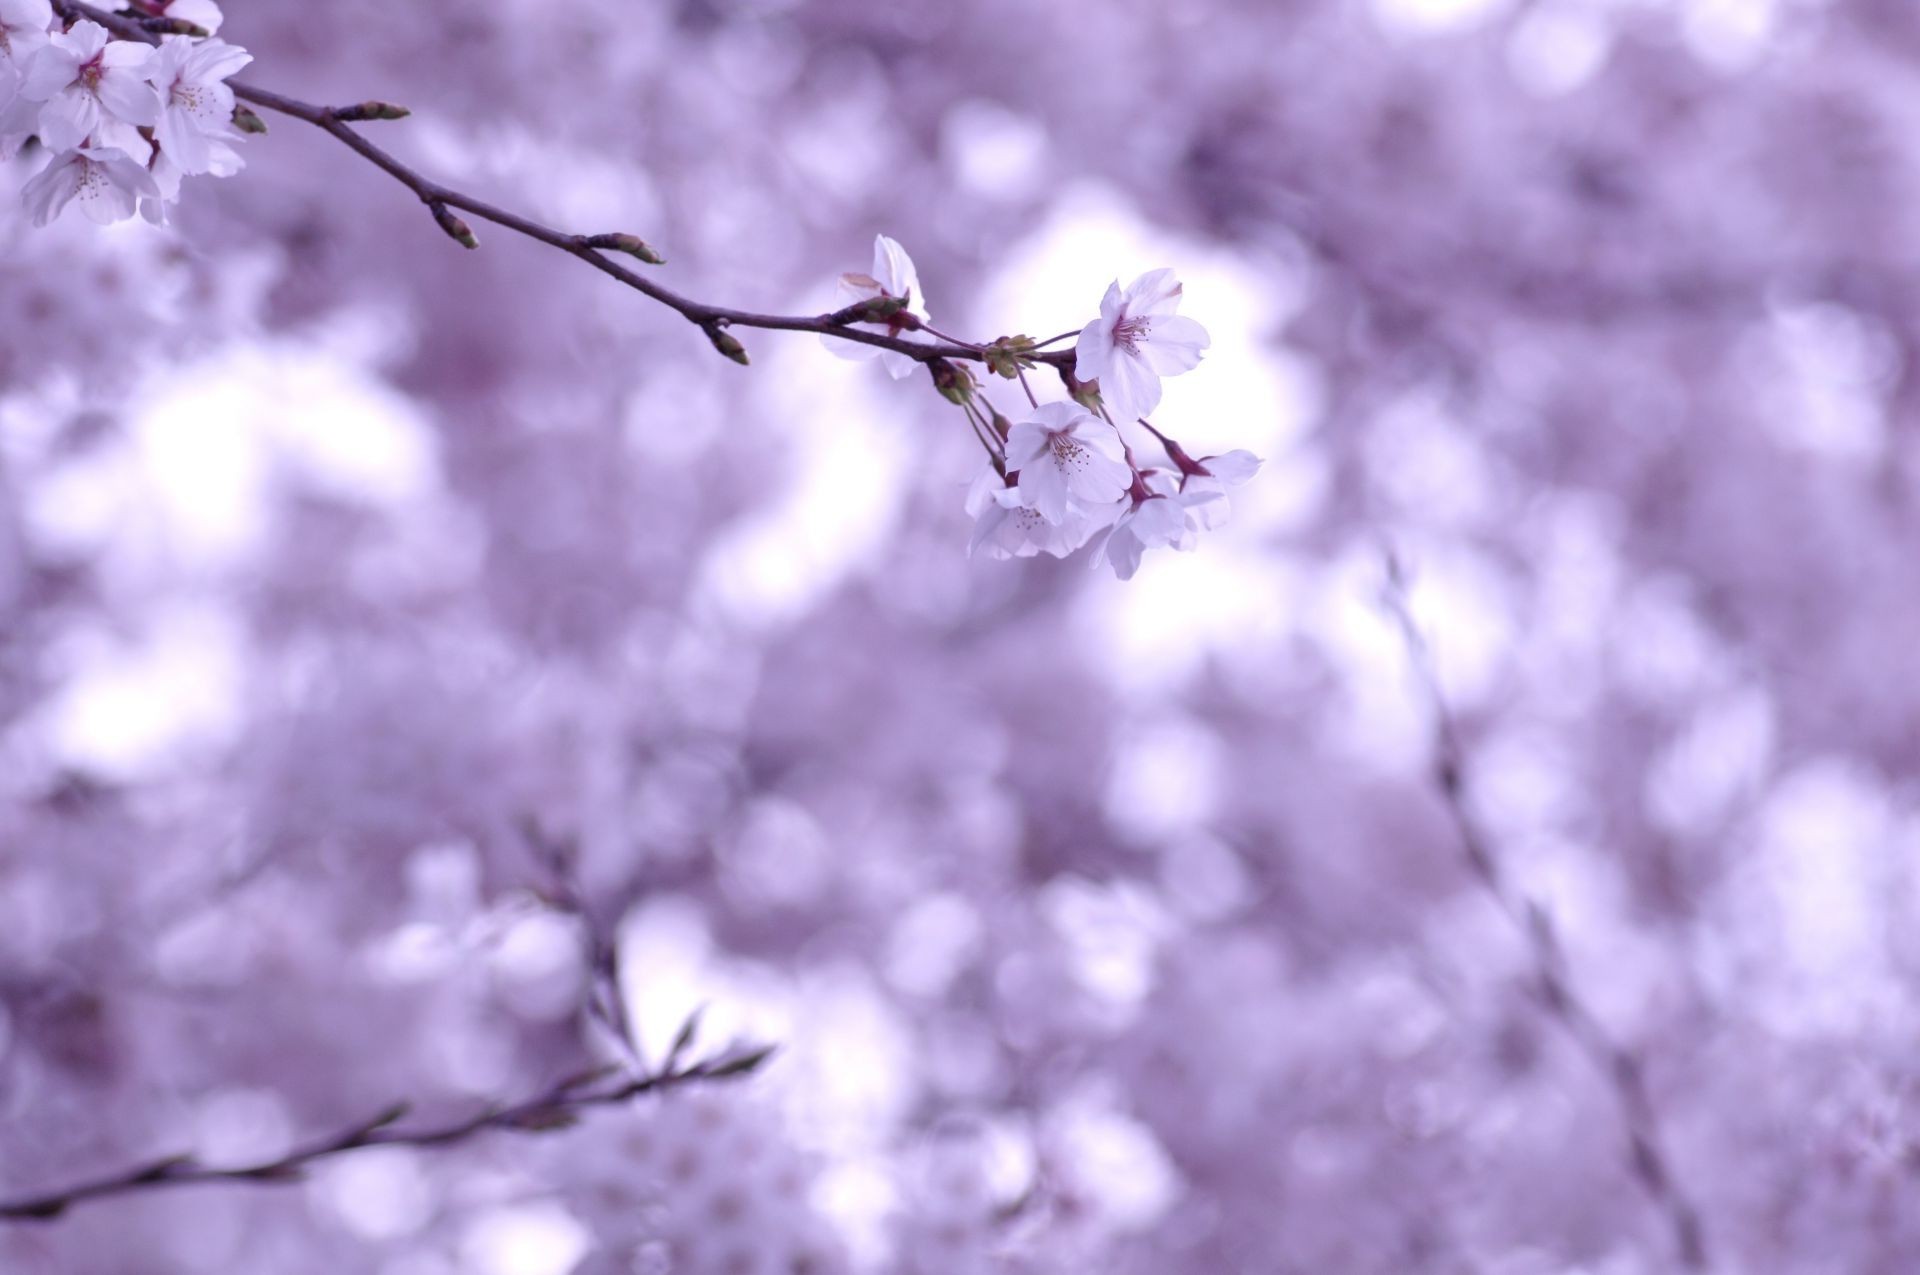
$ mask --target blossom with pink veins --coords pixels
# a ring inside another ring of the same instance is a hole
[[[1082,381],[1098,380],[1103,404],[1115,421],[1131,421],[1151,413],[1161,400],[1160,379],[1197,367],[1211,339],[1199,322],[1176,313],[1183,290],[1172,269],[1163,268],[1141,275],[1123,290],[1115,280],[1102,299],[1100,317],[1081,330],[1076,346],[1075,378]]]
[[[224,144],[238,135],[231,122],[235,103],[233,91],[223,81],[253,60],[245,50],[216,39],[170,37],[163,41],[149,68],[150,79],[161,95],[162,111],[155,133],[161,151],[182,174],[199,174],[215,171],[226,159],[216,153],[216,145],[233,154]],[[229,173],[240,165],[235,155]]]
[[[36,226],[45,226],[77,198],[83,213],[96,224],[108,224],[132,216],[140,200],[158,198],[159,190],[145,168],[119,149],[71,150],[58,156],[24,185],[25,204]]]
[[[1006,444],[1006,463],[1009,471],[1018,471],[1018,490],[1022,503],[1036,510],[1048,523],[1065,522],[1071,506],[1093,507],[1111,504],[1125,492],[1132,480],[1132,470],[1125,457],[1124,445],[1114,429],[1074,403],[1060,402],[1037,406],[1028,418],[1012,425]]]
[[[1036,510],[1024,503],[1017,489],[1010,486],[994,467],[984,469],[969,491],[966,508],[976,523],[967,549],[970,557],[979,552],[992,559],[1027,558],[1043,553],[1063,559],[1086,543],[1118,509],[1117,503],[1105,507],[1087,508],[1072,505],[1063,521],[1050,523]]]
[[[42,103],[37,131],[44,146],[56,153],[77,148],[108,126],[149,127],[160,124],[162,112],[160,96],[147,74],[156,49],[137,42],[112,40],[104,27],[84,19],[64,33],[57,33],[30,60],[21,92],[26,98]]]

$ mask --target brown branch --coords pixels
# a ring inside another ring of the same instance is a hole
[[[1709,1266],[1706,1236],[1697,1209],[1674,1172],[1645,1083],[1642,1063],[1631,1049],[1615,1040],[1570,978],[1552,918],[1542,905],[1506,880],[1493,839],[1472,810],[1466,795],[1466,754],[1457,725],[1440,686],[1432,650],[1411,614],[1405,577],[1398,559],[1389,551],[1384,600],[1401,633],[1415,677],[1429,699],[1434,722],[1433,778],[1471,873],[1519,932],[1526,946],[1544,1012],[1561,1027],[1609,1085],[1619,1105],[1627,1135],[1630,1167],[1669,1227],[1681,1263],[1689,1270],[1705,1270]]]
[[[0,1202],[0,1223],[57,1219],[77,1203],[151,1189],[213,1183],[282,1183],[302,1180],[306,1165],[334,1155],[375,1146],[438,1147],[462,1142],[486,1131],[543,1131],[569,1127],[590,1109],[624,1104],[644,1094],[745,1076],[758,1068],[774,1052],[771,1046],[750,1047],[681,1067],[677,1058],[691,1038],[692,1020],[676,1040],[674,1051],[660,1071],[599,1088],[610,1077],[607,1069],[597,1069],[563,1080],[534,1096],[506,1106],[492,1105],[472,1116],[445,1124],[408,1129],[392,1127],[410,1112],[407,1104],[396,1105],[344,1131],[307,1144],[274,1159],[243,1166],[215,1167],[198,1164],[188,1155],[171,1155],[46,1194]]]
[[[859,307],[816,316],[771,315],[712,305],[681,295],[602,255],[607,250],[626,252],[657,264],[661,258],[631,235],[584,235],[567,233],[432,180],[377,145],[349,125],[354,121],[403,118],[405,109],[374,101],[334,108],[317,105],[238,81],[229,81],[236,98],[316,126],[395,179],[416,195],[450,237],[470,248],[479,246],[471,231],[449,210],[459,210],[560,250],[676,312],[703,330],[718,352],[745,364],[746,353],[724,329],[735,326],[782,331],[808,332],[898,352],[926,364],[940,358],[984,360],[980,349],[961,344],[911,341],[850,326]],[[55,8],[70,20],[86,17],[123,38],[157,44],[160,36],[149,21],[117,15],[80,0],[56,0]],[[1033,356],[1064,371],[1071,365],[1071,350]],[[630,241],[644,252],[614,241]]]

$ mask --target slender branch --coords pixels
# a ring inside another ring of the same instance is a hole
[[[406,187],[425,204],[441,228],[466,247],[478,247],[477,240],[452,210],[458,210],[560,250],[676,312],[703,330],[718,351],[744,364],[746,353],[724,330],[733,326],[782,331],[809,332],[902,353],[926,364],[937,358],[984,360],[981,348],[951,341],[939,344],[907,340],[855,327],[845,311],[814,316],[786,316],[758,313],[708,304],[672,291],[604,255],[612,240],[631,236],[569,234],[432,180],[366,138],[350,124],[355,120],[397,118],[404,112],[388,107],[389,115],[368,109],[382,104],[364,103],[338,108],[317,105],[238,81],[228,82],[238,99],[315,125]],[[157,43],[160,37],[148,23],[112,13],[81,0],[56,0],[55,6],[67,19],[88,18],[126,39]],[[1072,352],[1035,355],[1038,359],[1064,366]]]
[[[1384,600],[1401,633],[1414,674],[1429,700],[1434,722],[1433,777],[1471,873],[1523,937],[1545,1013],[1561,1027],[1612,1088],[1626,1127],[1631,1170],[1664,1218],[1683,1266],[1690,1270],[1706,1270],[1709,1264],[1706,1238],[1698,1210],[1676,1176],[1644,1078],[1640,1057],[1612,1036],[1569,977],[1555,925],[1546,909],[1505,877],[1493,839],[1469,805],[1466,793],[1466,754],[1456,722],[1441,689],[1431,647],[1412,616],[1405,577],[1398,559],[1389,552]]]
[[[222,1168],[202,1165],[185,1155],[173,1155],[86,1181],[54,1192],[0,1203],[0,1223],[54,1220],[78,1203],[151,1189],[213,1183],[281,1183],[299,1181],[310,1163],[343,1153],[376,1146],[439,1147],[459,1143],[488,1131],[544,1131],[572,1126],[588,1110],[624,1104],[642,1095],[698,1083],[720,1082],[752,1073],[772,1054],[772,1047],[751,1047],[681,1067],[673,1056],[660,1071],[606,1085],[607,1069],[598,1069],[565,1079],[532,1097],[505,1106],[493,1105],[467,1118],[443,1124],[407,1129],[394,1127],[411,1109],[400,1103],[340,1132],[298,1147],[280,1157],[248,1165]]]
[[[646,1068],[639,1041],[620,985],[618,941],[596,917],[579,885],[577,871],[577,845],[551,834],[530,817],[522,822],[522,835],[549,877],[545,890],[554,904],[577,917],[586,938],[589,980],[582,1009],[589,1020],[598,1025],[617,1050],[635,1067]]]

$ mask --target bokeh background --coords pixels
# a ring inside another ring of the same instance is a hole
[[[654,1058],[698,1004],[703,1047],[756,1039],[782,1048],[753,1079],[590,1116],[575,1128],[331,1157],[299,1181],[138,1193],[0,1230],[5,1272],[822,1275],[827,1272],[1413,1272],[1616,1275],[1684,1269],[1672,1205],[1696,1209],[1711,1270],[1892,1275],[1919,1254],[1918,533],[1920,10],[1906,0],[1118,0],[232,3],[223,35],[256,53],[250,81],[318,101],[397,100],[416,112],[377,136],[430,174],[572,229],[640,232],[669,256],[660,279],[703,300],[808,314],[887,232],[916,255],[936,322],[977,339],[1078,327],[1110,281],[1173,265],[1215,345],[1156,418],[1195,454],[1246,446],[1268,459],[1225,530],[1120,584],[1084,561],[969,562],[963,493],[979,462],[961,418],[925,384],[831,358],[814,337],[745,332],[752,368],[717,359],[696,329],[565,257],[489,227],[462,253],[402,189],[314,129],[278,118],[233,180],[191,182],[173,227],[26,226],[15,195],[33,156],[0,173],[0,1197],[29,1195],[170,1152],[247,1165],[408,1099],[425,1121],[524,1096],[608,1053],[584,1013],[590,929],[616,936],[622,993]],[[1550,928],[1567,981],[1638,1077],[1662,1159],[1650,1172],[1619,1074],[1556,1018],[1538,943],[1471,870],[1435,771],[1435,714],[1382,597],[1391,554],[1433,649],[1477,817],[1512,889]],[[528,826],[572,845],[586,918],[564,906]]]

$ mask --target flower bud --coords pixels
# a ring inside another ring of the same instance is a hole
[[[262,117],[245,105],[235,105],[232,116],[232,124],[243,133],[261,135],[268,133],[268,126]]]
[[[442,202],[434,201],[430,206],[433,216],[443,231],[466,248],[476,250],[479,246],[479,242],[468,225]]]
[[[1065,368],[1061,368],[1060,373],[1071,398],[1089,411],[1099,413],[1102,403],[1098,379],[1080,380]]]
[[[351,122],[373,120],[388,121],[406,118],[411,114],[409,108],[375,100],[371,100],[357,104],[334,109],[330,113],[333,119],[343,122]]]
[[[986,366],[995,373],[1007,379],[1016,379],[1022,370],[1035,364],[1030,355],[1035,343],[1031,337],[1020,335],[1000,337],[984,348]]]
[[[664,264],[664,257],[648,243],[634,235],[626,233],[608,233],[589,237],[586,241],[586,246],[597,249],[621,252],[635,257],[648,264],[657,265]]]
[[[936,358],[929,361],[927,365],[937,390],[943,397],[956,405],[963,405],[973,396],[973,378],[966,370],[943,358]]]
[[[744,346],[735,338],[718,325],[704,328],[715,350],[744,367],[749,364],[749,356]]]

